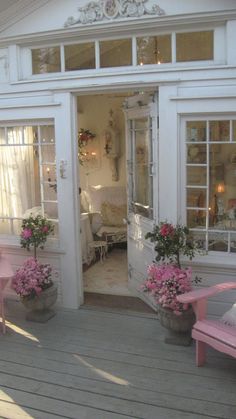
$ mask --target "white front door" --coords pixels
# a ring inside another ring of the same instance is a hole
[[[128,268],[129,274],[128,283],[129,287],[132,291],[151,305],[153,305],[152,300],[144,293],[140,291],[140,287],[147,274],[147,267],[155,258],[152,245],[145,238],[146,233],[152,230],[157,217],[158,199],[158,178],[157,174],[158,150],[158,99],[157,94],[145,93],[136,95],[127,99],[124,106],[124,110],[126,122],[127,174],[128,206]]]

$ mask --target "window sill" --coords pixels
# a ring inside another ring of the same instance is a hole
[[[222,252],[212,252],[212,253],[205,255],[200,256],[200,255],[193,257],[195,258],[191,261],[185,258],[181,259],[182,263],[186,266],[190,266],[193,268],[199,267],[202,268],[207,268],[208,267],[218,271],[220,267],[221,268],[226,268],[236,270],[236,253],[234,254],[229,254]]]

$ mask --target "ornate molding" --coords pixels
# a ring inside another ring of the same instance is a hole
[[[85,24],[92,23],[98,21],[109,20],[113,20],[119,17],[119,18],[140,17],[146,15],[155,15],[160,16],[165,15],[165,11],[157,5],[152,5],[151,8],[147,8],[145,4],[148,0],[101,0],[99,1],[91,1],[84,6],[77,9],[81,13],[77,19],[71,16],[67,20],[64,26],[66,27],[74,25],[80,23]]]

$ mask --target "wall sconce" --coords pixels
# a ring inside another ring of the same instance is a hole
[[[224,183],[219,183],[217,186],[217,193],[224,193],[225,191],[225,187]]]

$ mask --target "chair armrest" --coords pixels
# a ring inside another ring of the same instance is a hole
[[[181,303],[192,303],[202,299],[206,299],[209,297],[224,291],[226,291],[230,289],[236,289],[236,282],[228,282],[224,283],[217,284],[213,286],[205,288],[202,288],[198,290],[194,290],[184,294],[179,295],[177,298]]]
[[[207,309],[207,298],[214,295],[219,293],[225,291],[232,289],[236,289],[236,282],[229,282],[227,283],[221,283],[207,288],[203,288],[198,290],[191,291],[187,293],[177,296],[178,301],[185,304],[187,303],[192,304],[197,320],[202,320],[206,317]]]

